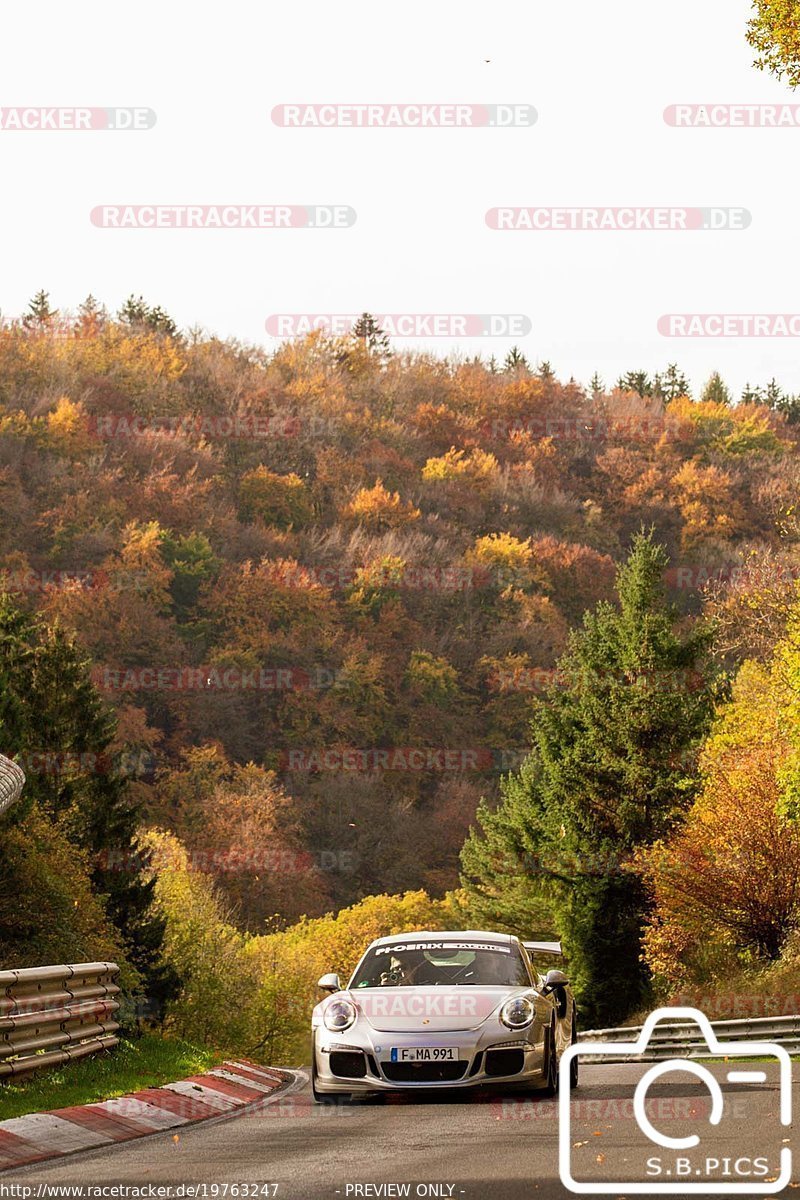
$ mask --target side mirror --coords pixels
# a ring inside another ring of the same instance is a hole
[[[341,988],[340,980],[338,974],[333,973],[329,973],[322,976],[318,982],[318,988],[324,991],[332,993],[338,992]]]
[[[569,979],[563,971],[555,969],[548,972],[543,989],[544,994],[555,993],[556,1005],[558,1016],[562,1020],[567,1017],[568,997],[565,987],[569,984]]]

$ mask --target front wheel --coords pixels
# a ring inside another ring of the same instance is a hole
[[[554,1026],[549,1026],[546,1050],[546,1083],[540,1093],[543,1097],[550,1098],[555,1096],[558,1090],[558,1066],[555,1031]]]
[[[579,1073],[579,1062],[577,1056],[572,1059],[570,1066],[570,1090],[572,1091],[578,1087]],[[575,1010],[573,1010],[571,1044],[574,1045],[578,1042],[577,1019]]]

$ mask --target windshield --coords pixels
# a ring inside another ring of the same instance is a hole
[[[379,946],[370,950],[358,968],[350,984],[350,988],[455,985],[472,985],[522,987],[531,985],[530,977],[518,947],[507,943],[460,943],[455,941],[424,942]]]

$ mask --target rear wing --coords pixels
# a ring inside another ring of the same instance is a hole
[[[523,941],[522,944],[529,953],[541,953],[560,956],[563,956],[562,946],[560,941]]]

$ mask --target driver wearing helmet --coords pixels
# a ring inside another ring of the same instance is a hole
[[[388,969],[380,974],[379,986],[402,986],[410,981],[403,966],[397,958],[392,957]]]

